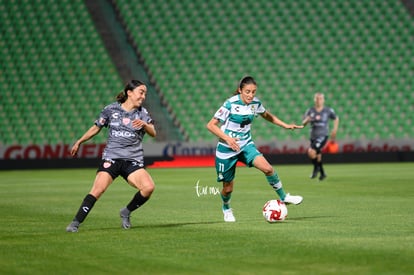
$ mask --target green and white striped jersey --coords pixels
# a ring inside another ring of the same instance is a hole
[[[241,100],[240,95],[235,95],[228,99],[217,111],[213,117],[217,119],[222,123],[221,130],[226,134],[234,138],[239,138],[238,143],[241,150],[248,144],[253,142],[251,138],[251,124],[256,116],[265,112],[266,110],[259,99],[255,97],[250,104],[246,104]],[[219,140],[216,153],[217,157],[224,159],[229,158],[239,153],[234,151],[223,141]]]

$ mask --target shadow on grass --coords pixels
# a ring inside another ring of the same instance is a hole
[[[306,216],[302,217],[298,217],[292,218],[288,218],[288,220],[297,221],[303,220],[307,220],[322,219],[334,218],[337,216]]]
[[[145,228],[170,228],[186,226],[191,225],[203,225],[214,224],[218,224],[225,223],[222,221],[210,221],[206,222],[201,221],[199,222],[185,222],[169,223],[149,224],[140,224],[136,225],[132,224],[132,227],[129,229],[124,231],[134,230],[137,230]],[[119,225],[115,227],[103,227],[98,229],[94,229],[95,231],[99,231],[103,230],[107,231],[108,230],[117,230],[121,229]]]
[[[186,226],[197,225],[203,225],[224,224],[222,225],[228,224],[222,221],[195,221],[193,222],[186,222],[164,223],[138,224],[136,225],[133,224],[131,228],[124,231],[134,230],[138,230],[148,228],[173,228]],[[298,221],[325,219],[335,218],[335,216],[306,216],[302,217],[289,218],[284,221],[276,223],[277,224],[289,223],[289,221],[295,222]],[[118,226],[105,227],[94,229],[87,229],[90,230],[97,231],[120,230],[125,230]],[[250,219],[233,223],[229,223],[232,224],[242,224],[254,222],[259,221],[258,219]]]
[[[197,222],[180,222],[174,223],[156,224],[151,224],[141,225],[143,226],[138,225],[137,228],[155,228],[153,227],[161,228],[178,227],[190,225],[194,225],[219,224],[224,222],[222,221],[201,221]]]

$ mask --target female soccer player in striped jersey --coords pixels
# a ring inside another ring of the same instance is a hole
[[[269,122],[287,129],[300,129],[304,127],[285,123],[276,116],[265,109],[260,100],[256,96],[257,84],[254,78],[250,76],[246,76],[240,81],[239,86],[234,96],[230,97],[216,112],[213,117],[206,126],[208,130],[219,138],[216,150],[216,163],[217,181],[223,183],[223,188],[221,192],[221,196],[223,204],[222,207],[225,222],[235,222],[235,218],[230,204],[231,195],[233,190],[236,166],[238,160],[250,167],[255,167],[264,173],[269,184],[276,192],[282,201],[288,204],[300,204],[303,199],[301,196],[295,196],[285,193],[278,175],[272,166],[257,149],[252,139],[250,131],[251,124],[256,116],[260,115]]]

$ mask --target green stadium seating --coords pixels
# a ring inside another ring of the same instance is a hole
[[[117,7],[153,76],[170,107],[192,140],[215,140],[213,136],[205,133],[205,123],[237,86],[238,79],[247,74],[255,76],[259,83],[258,95],[267,108],[284,120],[299,123],[305,110],[312,105],[314,92],[319,91],[326,93],[327,105],[333,106],[342,120],[338,138],[403,138],[412,135],[411,126],[396,130],[388,125],[384,127],[379,119],[371,119],[372,116],[392,116],[397,113],[406,113],[413,109],[413,47],[413,37],[408,35],[414,31],[413,20],[399,1],[360,1],[356,0],[330,1],[311,0],[300,4],[293,1],[234,1],[206,2],[201,0],[173,2],[154,0],[141,1],[137,4],[131,1],[116,1]],[[277,139],[307,139],[308,131],[303,131],[293,135],[274,130],[261,123],[254,133],[257,138],[274,140],[277,131]],[[398,101],[389,95],[400,93]],[[367,121],[373,126],[366,128]],[[197,100],[201,95],[206,99]],[[405,99],[405,104],[397,104]]]
[[[91,125],[102,107],[113,100],[122,83],[101,41],[83,1],[79,0],[47,1],[0,1],[0,21],[2,25],[0,36],[0,64],[2,64],[0,74],[1,104],[4,110],[0,124],[2,130],[1,144],[29,144],[34,143],[43,144],[72,143]],[[95,138],[94,142],[104,142],[106,138],[103,134]]]
[[[325,93],[327,105],[334,107],[341,119],[338,139],[373,139],[414,138],[412,115],[414,107],[414,75],[413,20],[400,1],[387,0],[383,1],[336,0],[332,1],[311,0],[299,3],[294,1],[266,1],[262,0],[218,1],[186,0],[182,1],[138,0],[113,1],[125,26],[136,46],[171,113],[191,141],[213,141],[217,139],[205,129],[205,124],[227,97],[231,96],[242,76],[249,74],[254,76],[259,83],[258,96],[268,109],[285,121],[299,123],[305,110],[313,104],[313,94],[317,91]],[[0,2],[0,40],[1,138],[3,144],[58,143],[71,143],[88,128],[104,105],[112,101],[122,84],[82,0],[67,0],[47,2],[23,0]],[[253,134],[257,140],[308,140],[308,129],[292,132],[273,127],[262,121],[253,126]],[[104,142],[106,136],[100,135],[93,141]],[[27,125],[35,117],[36,123]]]

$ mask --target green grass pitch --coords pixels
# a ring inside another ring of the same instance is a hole
[[[0,171],[0,178],[0,274],[414,274],[414,163],[382,163],[378,164],[325,164],[328,180],[321,182],[309,179],[311,165],[281,165],[276,168],[287,192],[304,196],[304,202],[298,206],[288,206],[289,214],[283,223],[269,224],[262,217],[261,208],[266,201],[277,197],[260,172],[254,168],[238,167],[232,203],[237,223],[224,223],[221,211],[221,201],[217,191],[220,186],[215,180],[215,168],[167,169],[148,169],[156,183],[156,189],[150,201],[132,215],[132,229],[121,230],[118,212],[132,197],[136,191],[119,177],[97,203],[77,233],[66,233],[65,228],[76,212],[82,200],[90,189],[96,169]]]

